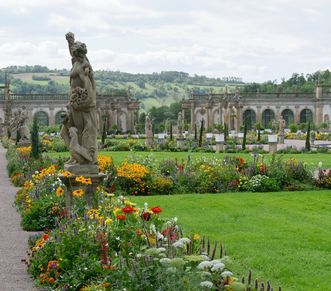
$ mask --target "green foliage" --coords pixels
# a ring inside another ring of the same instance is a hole
[[[247,123],[245,119],[244,126],[244,134],[242,144],[242,150],[245,150],[246,149],[246,145],[247,131]]]
[[[290,123],[289,128],[292,133],[296,133],[298,130],[298,125],[294,123],[292,124],[291,125]]]
[[[200,125],[199,139],[198,143],[198,147],[202,147],[203,136],[204,126],[204,121],[202,118]]]
[[[307,129],[306,137],[305,146],[306,151],[310,151],[311,146],[310,143],[310,134],[311,126],[310,122],[308,122]]]
[[[40,148],[39,133],[37,120],[38,119],[34,118],[32,127],[31,132],[31,147],[32,145],[31,156],[35,159],[39,159],[41,153]]]

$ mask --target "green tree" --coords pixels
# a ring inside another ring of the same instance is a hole
[[[30,133],[31,135],[31,147],[32,145],[31,156],[35,159],[39,159],[41,155],[40,149],[39,132],[37,120],[38,119],[34,118],[32,128]]]
[[[198,146],[201,147],[202,147],[203,134],[204,128],[204,121],[202,118],[200,128],[199,141]]]
[[[307,129],[306,137],[305,146],[305,150],[310,151],[311,147],[310,142],[310,131],[311,127],[310,122],[308,122]]]

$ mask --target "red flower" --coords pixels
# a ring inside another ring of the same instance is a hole
[[[160,207],[156,206],[155,206],[151,208],[151,211],[155,214],[157,214],[163,211],[162,210]]]
[[[122,207],[122,211],[125,213],[130,213],[134,212],[134,208],[130,207],[132,206],[127,206],[123,208]]]
[[[49,235],[48,234],[44,234],[42,237],[44,241],[45,239],[45,241],[49,239]]]
[[[120,215],[120,214],[115,217],[119,220],[125,220],[126,218],[126,216],[124,215]]]
[[[150,220],[151,216],[151,214],[147,212],[143,212],[141,216],[143,220],[148,221]]]

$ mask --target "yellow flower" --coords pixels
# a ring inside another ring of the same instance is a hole
[[[87,185],[91,185],[92,183],[92,182],[91,178],[85,178],[80,182]]]
[[[76,189],[78,190],[74,190],[72,194],[73,194],[73,196],[79,197],[83,196],[84,192],[84,190],[82,189]]]
[[[85,178],[83,176],[79,176],[75,178],[75,181],[80,182],[82,182]]]
[[[115,218],[118,214],[122,213],[122,209],[118,207],[115,207],[113,211]]]
[[[56,195],[59,197],[62,196],[64,191],[62,187],[60,186],[59,186],[56,191]]]
[[[198,234],[194,234],[193,239],[195,241],[201,240],[200,239],[200,235]]]
[[[64,171],[66,172],[63,172],[63,176],[66,177],[71,177],[72,175],[72,173],[68,171]]]
[[[105,225],[108,225],[112,223],[114,221],[112,219],[108,217],[105,221],[105,223],[104,221]]]

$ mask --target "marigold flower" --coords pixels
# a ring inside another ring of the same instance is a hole
[[[198,234],[194,234],[193,239],[195,241],[201,240],[200,239],[200,235]]]
[[[62,196],[64,191],[62,187],[60,186],[59,186],[56,191],[56,195],[59,197]]]
[[[52,284],[56,281],[55,280],[53,277],[50,277],[48,280],[49,283]]]
[[[79,197],[83,196],[84,192],[84,190],[82,189],[76,189],[78,190],[74,190],[72,194],[73,194],[73,196]]]
[[[155,206],[151,208],[151,211],[155,214],[157,214],[163,211],[162,210],[160,207],[156,206]]]

